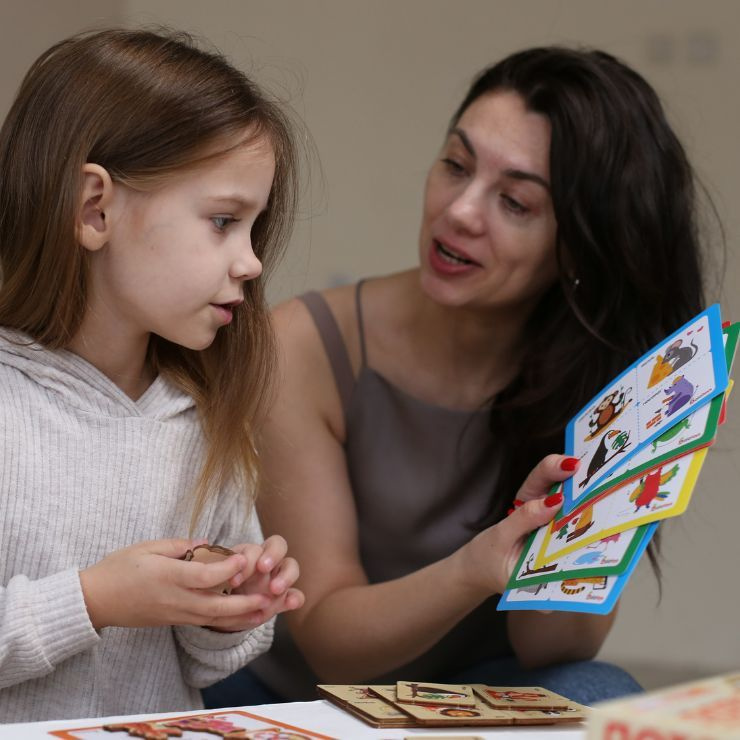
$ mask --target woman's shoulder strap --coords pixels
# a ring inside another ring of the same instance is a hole
[[[308,309],[318,331],[331,367],[344,412],[348,409],[355,382],[354,374],[345,343],[334,315],[325,299],[319,292],[311,291],[297,297]]]

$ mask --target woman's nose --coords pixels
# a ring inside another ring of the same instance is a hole
[[[459,231],[476,235],[481,233],[485,227],[484,209],[481,195],[472,187],[467,187],[451,202],[447,209],[449,221],[452,227]]]

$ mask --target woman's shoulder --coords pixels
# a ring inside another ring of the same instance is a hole
[[[288,300],[273,308],[273,319],[279,341],[285,352],[295,359],[316,353],[322,354],[325,350],[325,333],[332,330],[327,324],[335,323],[355,371],[359,368],[361,361],[360,334],[363,330],[363,320],[371,313],[367,309],[376,304],[392,305],[399,291],[398,286],[403,274],[394,274],[318,291],[319,298],[304,300],[306,294]]]

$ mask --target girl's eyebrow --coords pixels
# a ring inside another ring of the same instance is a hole
[[[510,178],[518,180],[530,181],[540,185],[549,192],[550,190],[550,185],[544,178],[534,173],[514,168],[504,169],[503,174]],[[450,129],[449,136],[456,135],[459,139],[472,158],[477,159],[477,154],[468,136],[464,130],[458,127]]]
[[[222,194],[224,195],[209,196],[208,200],[215,203],[223,203],[234,204],[243,208],[254,207],[255,203],[245,198],[238,194]]]
[[[215,206],[219,205],[232,208],[235,211],[264,213],[267,209],[269,203],[247,198],[239,194],[235,193],[233,194],[228,194],[208,196],[207,201]]]

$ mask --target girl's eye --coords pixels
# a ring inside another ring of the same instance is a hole
[[[465,168],[461,163],[454,159],[448,157],[441,160],[444,165],[448,173],[454,176],[460,176],[465,174]]]
[[[237,222],[239,220],[229,215],[217,215],[210,218],[214,226],[219,233],[225,232],[228,227],[233,223]]]
[[[513,213],[517,215],[522,215],[526,214],[529,210],[528,208],[509,196],[502,193],[501,198],[506,209]]]

